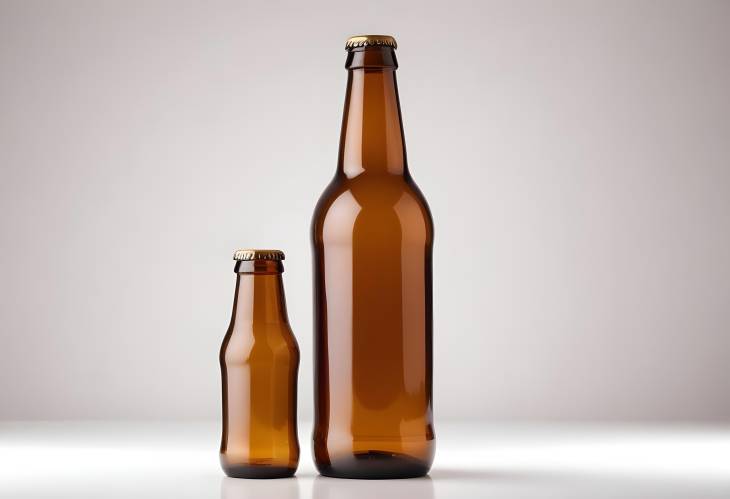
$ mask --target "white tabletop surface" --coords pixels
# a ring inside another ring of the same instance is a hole
[[[220,498],[233,499],[264,498],[281,499],[332,498],[377,499],[400,498],[575,498],[586,499],[613,498],[719,498],[730,499],[730,426],[554,424],[511,425],[467,422],[437,422],[437,456],[429,478],[371,481],[330,479],[318,476],[312,462],[309,441],[310,425],[300,427],[302,457],[296,478],[275,480],[246,480],[225,478],[218,464],[219,425],[215,423],[0,422],[0,498],[72,497],[77,498]]]

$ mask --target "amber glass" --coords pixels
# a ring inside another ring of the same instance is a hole
[[[220,362],[222,374],[223,426],[220,454],[221,465],[228,476],[240,478],[274,478],[294,475],[298,464],[299,452],[296,424],[296,399],[299,350],[288,322],[282,280],[283,263],[277,261],[254,260],[236,262],[237,282],[231,322],[220,349]]]
[[[435,440],[432,419],[432,263],[433,224],[428,205],[408,172],[395,73],[397,66],[394,49],[387,47],[369,47],[350,50],[347,59],[348,79],[337,172],[319,200],[313,217],[315,369],[315,421],[313,440],[316,465],[322,475],[347,478],[403,478],[426,475],[433,461]]]

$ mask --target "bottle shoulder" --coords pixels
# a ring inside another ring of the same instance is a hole
[[[299,357],[299,348],[295,337],[289,325],[285,323],[262,323],[258,324],[234,322],[227,332],[221,346],[221,360],[243,362],[255,360],[261,360],[284,357]]]
[[[369,226],[385,227],[389,223],[398,225],[402,232],[416,231],[425,233],[426,237],[430,238],[433,230],[433,222],[429,206],[423,194],[410,176],[382,175],[361,175],[350,179],[342,175],[337,175],[323,192],[315,209],[312,221],[312,234],[315,239],[322,235],[326,227],[336,226],[345,229],[353,229],[356,223],[364,230]]]

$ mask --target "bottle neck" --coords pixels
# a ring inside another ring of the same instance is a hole
[[[233,315],[236,322],[274,323],[288,323],[282,277],[283,267],[281,262],[267,261],[253,261],[249,262],[238,262],[236,266],[237,278]]]
[[[338,170],[350,178],[366,173],[398,175],[404,175],[407,169],[407,165],[400,107],[395,72],[397,65],[393,48],[388,47],[370,47],[349,52],[347,60],[348,78],[339,154]]]

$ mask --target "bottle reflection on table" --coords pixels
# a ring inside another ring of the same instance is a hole
[[[279,499],[299,499],[299,483],[296,477],[276,479],[240,479],[224,477],[221,483],[221,499],[262,499],[266,498]]]
[[[313,483],[312,498],[319,499],[400,499],[408,498],[429,499],[434,499],[434,489],[432,479],[427,476],[419,478],[388,480],[359,480],[332,478],[317,476]]]

